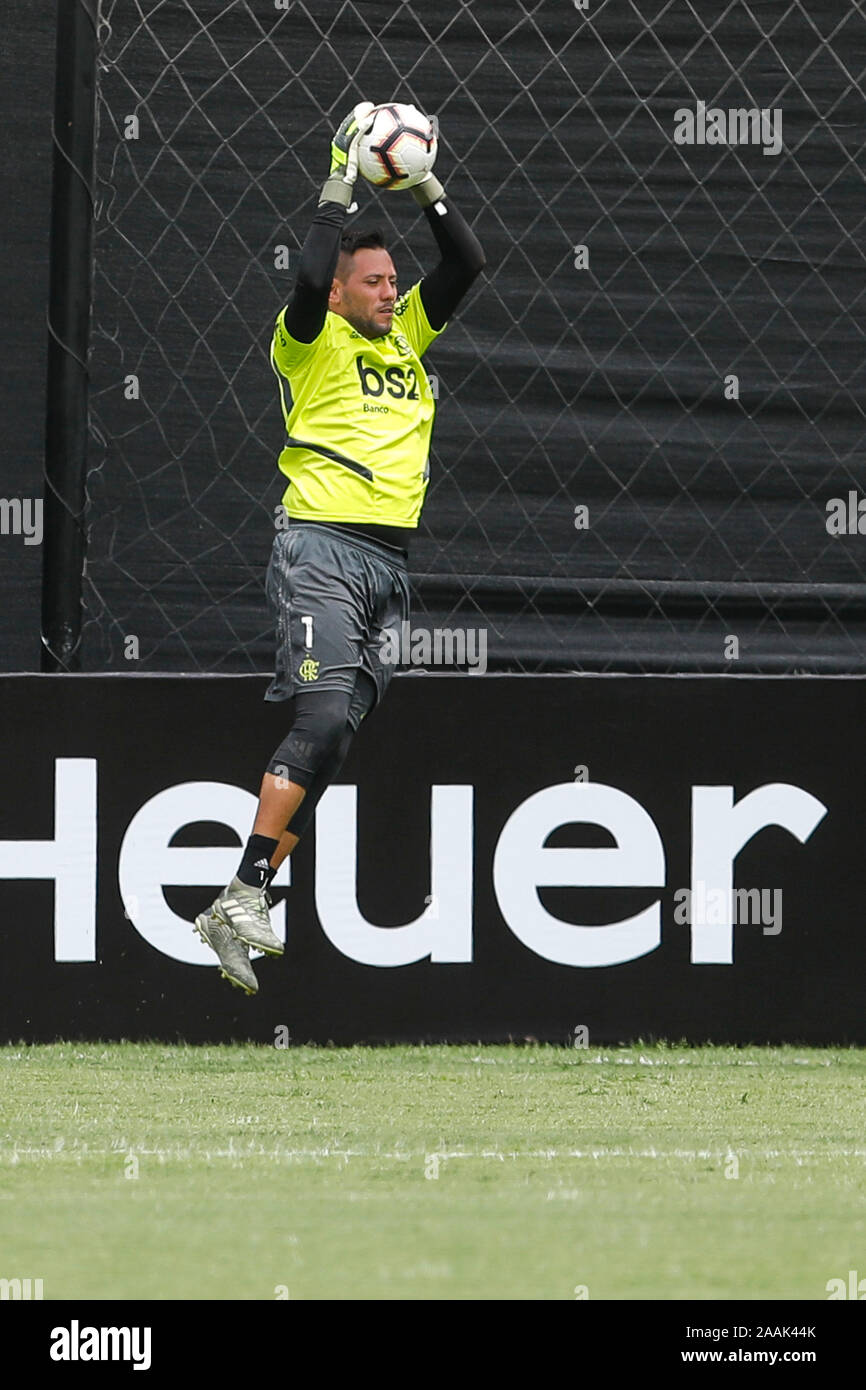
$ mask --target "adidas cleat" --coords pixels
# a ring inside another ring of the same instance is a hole
[[[194,929],[205,943],[215,952],[219,960],[222,976],[235,986],[242,989],[250,996],[258,992],[258,982],[250,962],[247,948],[235,938],[230,927],[217,916],[207,911],[196,918]]]
[[[265,891],[251,887],[235,877],[210,907],[210,913],[228,926],[237,941],[251,948],[272,956],[281,956],[284,952],[284,946],[272,929],[269,912],[269,897]]]

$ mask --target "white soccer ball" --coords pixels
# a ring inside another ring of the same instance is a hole
[[[407,189],[421,181],[431,170],[435,161],[438,145],[436,130],[433,121],[413,105],[389,102],[374,109],[372,125],[359,142],[358,168],[364,178],[379,188],[390,190]]]

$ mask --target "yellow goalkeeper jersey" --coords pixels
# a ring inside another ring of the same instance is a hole
[[[277,376],[288,437],[277,464],[290,481],[282,500],[289,515],[299,519],[367,523],[416,528],[429,481],[429,454],[435,407],[432,390],[420,358],[441,331],[431,328],[421,298],[417,283],[396,304],[390,332],[372,341],[356,332],[345,318],[328,310],[321,334],[308,345],[290,337],[282,310],[276,322],[270,357]]]

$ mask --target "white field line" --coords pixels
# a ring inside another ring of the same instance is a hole
[[[838,1147],[817,1149],[740,1148],[692,1149],[625,1148],[549,1149],[508,1151],[492,1149],[453,1149],[382,1150],[331,1147],[299,1148],[268,1148],[252,1144],[219,1148],[182,1146],[154,1148],[125,1144],[110,1148],[91,1148],[86,1145],[0,1149],[0,1164],[15,1165],[24,1159],[73,1159],[78,1162],[92,1158],[154,1157],[161,1161],[168,1159],[225,1159],[262,1158],[281,1161],[365,1160],[369,1161],[422,1162],[434,1156],[440,1160],[493,1160],[497,1161],[590,1159],[599,1160],[614,1158],[693,1161],[709,1159],[723,1160],[735,1156],[742,1159],[788,1159],[797,1162],[810,1159],[866,1158],[866,1149]]]

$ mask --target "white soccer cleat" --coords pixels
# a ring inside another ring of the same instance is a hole
[[[236,939],[223,920],[209,912],[197,916],[194,928],[204,942],[216,953],[220,963],[221,975],[250,996],[258,992],[258,983],[249,959],[248,949]]]
[[[266,891],[251,887],[235,877],[209,908],[209,915],[218,919],[228,927],[236,940],[246,946],[272,956],[281,956],[284,952],[284,946],[272,929],[269,912],[269,898]]]

